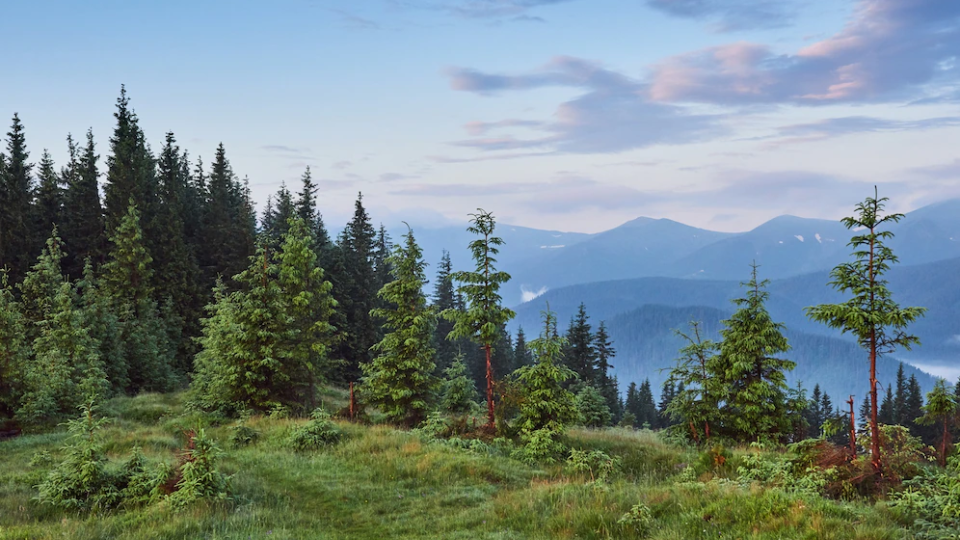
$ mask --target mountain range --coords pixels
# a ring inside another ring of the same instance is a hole
[[[865,376],[858,371],[867,361],[850,337],[806,319],[802,308],[815,304],[841,301],[844,297],[828,286],[830,268],[851,259],[848,241],[857,232],[848,230],[838,221],[781,216],[743,233],[717,232],[685,225],[668,219],[637,218],[611,230],[595,234],[548,231],[500,224],[495,232],[504,239],[497,266],[514,277],[502,291],[505,304],[515,306],[518,316],[510,325],[512,332],[522,325],[530,338],[538,333],[540,311],[548,304],[564,325],[582,301],[595,324],[606,319],[619,352],[616,371],[623,382],[648,378],[655,384],[663,380],[660,369],[671,366],[681,342],[671,332],[695,318],[713,330],[734,309],[731,300],[742,294],[739,282],[748,280],[751,262],[758,263],[760,279],[771,279],[768,308],[775,320],[785,323],[798,367],[791,378],[811,386],[817,382],[835,397],[864,393]],[[938,202],[911,212],[889,229],[896,235],[887,243],[901,259],[888,274],[893,297],[902,305],[927,306],[928,314],[910,329],[922,339],[922,345],[909,352],[901,351],[881,363],[881,384],[895,371],[899,359],[932,368],[960,367],[960,353],[960,199]],[[462,229],[448,227],[415,231],[429,263],[439,261],[443,248],[450,251],[454,269],[467,269],[472,264],[466,246],[474,237]],[[910,367],[925,388],[932,385],[932,378]]]

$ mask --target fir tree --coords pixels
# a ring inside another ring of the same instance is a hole
[[[871,399],[868,393],[863,401],[858,412],[858,429],[861,431],[865,431],[871,427]]]
[[[888,384],[885,396],[881,403],[878,414],[878,422],[887,425],[892,425],[896,423],[895,406],[895,399],[892,391],[892,387]]]
[[[405,235],[404,245],[398,247],[387,261],[391,266],[394,280],[381,289],[379,296],[389,307],[375,309],[373,315],[385,320],[385,328],[388,332],[374,348],[378,355],[371,363],[361,365],[365,374],[362,387],[371,404],[377,405],[390,421],[410,427],[420,424],[426,417],[437,382],[434,376],[434,350],[431,345],[433,318],[432,311],[428,309],[422,289],[425,283],[425,264],[422,259],[422,253],[411,230]]]
[[[669,376],[664,382],[661,388],[660,401],[657,408],[658,414],[658,419],[657,428],[667,428],[674,424],[668,413],[668,408],[670,404],[680,391],[684,389],[682,385],[678,387]]]
[[[77,285],[80,295],[80,304],[84,312],[84,320],[90,337],[98,342],[98,354],[110,386],[110,395],[122,394],[129,386],[127,356],[125,351],[120,320],[109,297],[101,290],[100,283],[94,272],[92,265],[88,259],[82,278]]]
[[[488,410],[488,423],[491,428],[495,425],[494,384],[494,371],[492,363],[493,346],[502,334],[502,326],[515,315],[513,311],[501,306],[500,286],[511,278],[508,273],[496,270],[495,266],[498,247],[504,243],[500,237],[494,236],[495,220],[491,213],[478,209],[478,214],[471,214],[472,218],[468,232],[482,237],[468,244],[476,266],[473,272],[460,271],[453,274],[453,278],[461,284],[457,289],[469,300],[469,307],[464,311],[450,310],[444,311],[444,317],[454,322],[454,328],[447,339],[471,338],[483,347],[486,364],[486,394]],[[547,332],[556,332],[556,326],[547,324]],[[549,342],[541,341],[541,347]]]
[[[0,268],[9,268],[11,282],[18,283],[27,272],[35,255],[40,249],[35,249],[35,235],[31,225],[31,204],[33,192],[33,183],[31,173],[33,165],[28,163],[29,155],[26,146],[24,128],[17,114],[14,114],[10,130],[7,134],[7,151],[2,169],[4,173],[0,177]],[[44,236],[49,231],[43,231]]]
[[[639,415],[641,411],[641,401],[640,403],[638,388],[635,382],[631,382],[628,386],[624,406],[625,416],[628,415],[633,418],[633,422],[630,427],[639,427]]]
[[[807,437],[812,438],[819,438],[822,432],[822,426],[826,419],[825,414],[829,415],[832,411],[828,410],[824,412],[822,405],[823,394],[820,389],[819,384],[815,384],[806,412],[806,419],[808,426]]]
[[[36,263],[18,286],[21,292],[22,311],[26,322],[26,338],[31,342],[38,337],[40,324],[49,319],[54,308],[54,300],[66,279],[62,272],[61,261],[64,256],[62,249],[62,244],[55,227],[52,234],[47,240],[46,245]]]
[[[268,205],[263,214],[261,221],[261,227],[268,240],[268,242],[272,249],[278,248],[283,238],[289,229],[289,221],[294,218],[297,212],[292,195],[284,182],[282,182],[278,191],[272,199],[272,205]]]
[[[892,403],[892,419],[891,424],[901,425],[905,427],[909,425],[910,418],[909,417],[906,403],[907,397],[907,380],[905,375],[903,363],[899,363],[896,379],[896,390],[894,395],[894,399]]]
[[[514,344],[514,370],[524,366],[533,364],[533,356],[527,345],[526,336],[522,327],[518,327],[517,333]]]
[[[908,380],[905,404],[905,416],[907,420],[905,426],[910,430],[911,434],[924,440],[925,444],[932,442],[927,431],[922,426],[917,424],[916,420],[923,415],[923,400],[922,391],[915,375],[911,374]]]
[[[249,258],[255,252],[254,233],[254,224],[249,220],[252,209],[249,198],[242,185],[237,181],[226,155],[222,142],[218,147],[209,177],[205,178],[198,174],[195,180],[203,186],[207,197],[204,208],[201,224],[198,256],[205,283],[213,284],[218,275],[230,279],[244,270],[247,266]]]
[[[770,294],[764,290],[769,280],[757,280],[757,265],[753,264],[750,282],[742,284],[748,288],[746,296],[733,301],[740,308],[727,320],[723,321],[724,327],[721,331],[722,340],[712,370],[720,378],[723,405],[721,414],[730,434],[742,440],[767,436],[777,437],[788,431],[785,403],[787,386],[784,372],[794,369],[795,362],[775,357],[791,348],[782,334],[783,325],[772,320],[764,305]]]
[[[891,352],[899,345],[908,350],[920,340],[906,332],[907,326],[923,315],[926,309],[917,307],[900,308],[893,300],[883,275],[898,259],[884,242],[894,236],[890,230],[878,230],[891,222],[895,223],[903,218],[903,214],[888,214],[881,217],[887,198],[880,198],[876,194],[856,206],[857,217],[845,217],[841,222],[849,229],[864,230],[852,238],[849,245],[854,251],[854,261],[840,264],[831,272],[831,286],[844,293],[852,293],[853,297],[843,304],[826,304],[805,308],[808,317],[854,335],[861,347],[869,351],[870,375],[870,401],[871,462],[875,473],[881,474],[880,436],[877,419],[879,403],[877,397],[876,360],[878,356]]]

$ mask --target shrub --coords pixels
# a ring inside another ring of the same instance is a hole
[[[247,425],[242,421],[231,427],[230,439],[230,443],[233,448],[239,448],[247,446],[256,442],[260,436],[260,432]]]
[[[291,435],[290,443],[296,451],[306,451],[318,449],[330,444],[336,444],[342,437],[342,430],[331,420],[329,415],[323,409],[317,409],[312,413],[310,422],[296,428]]]
[[[621,460],[618,456],[612,457],[605,453],[599,450],[588,451],[575,449],[570,452],[567,462],[575,471],[586,474],[589,474],[591,481],[605,482],[612,473],[619,469]]]
[[[184,507],[196,501],[203,500],[221,501],[226,500],[228,491],[228,478],[219,470],[218,465],[224,454],[206,434],[203,428],[187,432],[188,438],[185,448],[181,453],[177,470],[175,476],[174,492],[169,495],[169,502],[175,507]]]
[[[648,536],[652,529],[654,519],[650,508],[642,503],[638,503],[619,518],[618,523],[625,528],[632,528],[635,535],[640,538]]]

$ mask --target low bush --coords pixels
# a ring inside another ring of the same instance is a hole
[[[290,437],[290,445],[297,451],[306,451],[319,449],[331,444],[335,444],[341,440],[343,434],[339,427],[330,418],[329,414],[321,409],[316,409],[311,416],[311,420],[305,424],[294,429]]]

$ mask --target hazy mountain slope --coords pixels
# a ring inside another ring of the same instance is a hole
[[[673,333],[673,329],[687,330],[689,321],[698,320],[703,323],[706,337],[719,340],[720,320],[729,317],[731,312],[702,306],[674,307],[648,305],[616,316],[607,322],[617,353],[613,363],[622,389],[631,381],[639,382],[648,377],[658,393],[677,357],[677,352],[685,342]],[[800,380],[810,392],[817,383],[839,404],[851,394],[855,394],[857,408],[869,388],[869,364],[867,354],[853,343],[828,337],[787,330],[785,334],[792,349],[782,357],[795,361],[798,366],[787,377],[792,387]],[[894,357],[881,357],[878,362],[878,379],[884,385],[894,381],[899,362]],[[907,364],[906,374],[915,374],[925,391],[933,386],[933,378]]]

